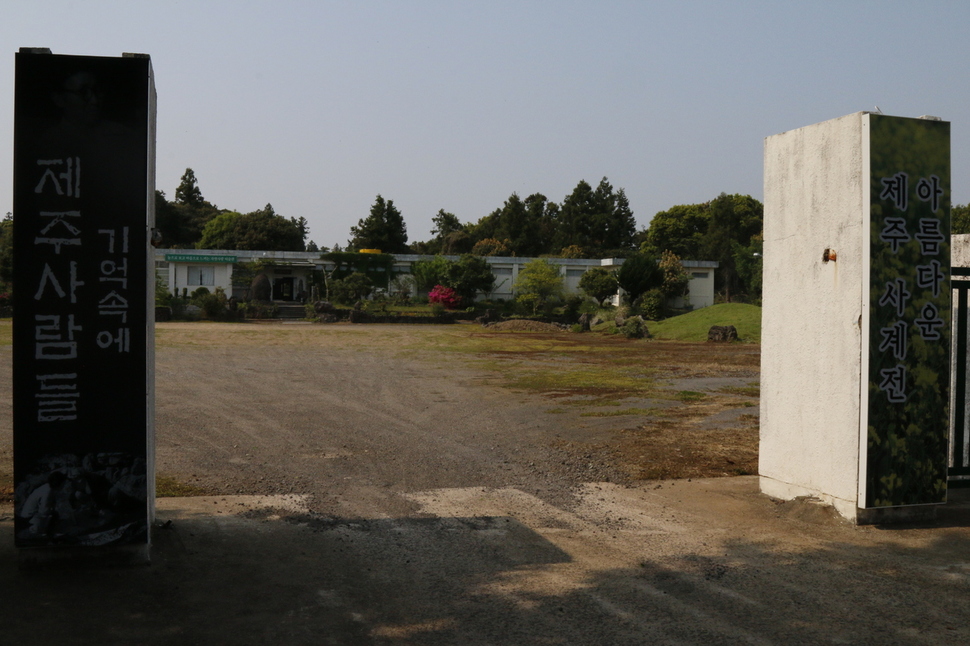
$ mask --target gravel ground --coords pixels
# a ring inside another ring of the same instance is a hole
[[[970,504],[963,497],[942,509],[936,524],[902,528],[853,527],[811,501],[777,503],[758,494],[756,477],[632,482],[611,451],[612,421],[542,413],[546,399],[482,384],[481,373],[455,362],[437,364],[337,340],[322,345],[162,345],[158,350],[158,472],[215,495],[160,501],[152,567],[111,571],[18,571],[11,547],[0,549],[0,614],[9,643],[460,644],[970,644]],[[9,462],[9,399],[0,403],[0,471]],[[0,396],[9,397],[9,348],[0,348]],[[0,508],[0,541],[13,542],[9,508]]]

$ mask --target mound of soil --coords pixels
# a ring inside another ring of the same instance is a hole
[[[557,324],[521,319],[515,319],[488,324],[484,326],[490,330],[501,331],[549,332],[563,332],[564,328]]]

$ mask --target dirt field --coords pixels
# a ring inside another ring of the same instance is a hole
[[[492,332],[473,326],[414,327],[402,326],[246,326],[169,324],[159,327],[158,370],[159,473],[204,492],[226,494],[313,493],[316,511],[336,513],[344,482],[364,476],[379,492],[468,485],[504,486],[530,478],[548,496],[564,496],[563,487],[591,481],[628,482],[645,479],[735,475],[756,472],[758,346],[725,346],[647,342],[592,335]],[[422,467],[417,474],[403,471],[402,463]]]
[[[805,502],[779,503],[758,495],[756,477],[700,478],[755,472],[757,438],[758,346],[661,343],[572,334],[493,332],[477,327],[164,324],[157,331],[158,470],[166,487],[210,496],[160,499],[151,568],[79,574],[69,571],[19,572],[10,545],[0,545],[0,615],[11,643],[466,644],[961,644],[970,642],[969,504],[948,505],[932,526],[887,529],[849,526],[824,508]],[[10,347],[1,347],[0,360],[0,472],[10,473]],[[11,509],[0,506],[0,539],[12,541]]]

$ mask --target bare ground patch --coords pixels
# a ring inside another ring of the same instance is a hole
[[[159,326],[159,345],[217,346],[245,344],[322,347],[381,352],[442,364],[459,360],[483,371],[481,384],[550,399],[551,405],[536,409],[533,414],[554,416],[580,429],[567,437],[550,439],[550,446],[564,453],[563,468],[582,479],[628,480],[692,478],[741,475],[757,473],[760,346],[752,344],[714,344],[625,339],[619,336],[568,333],[548,324],[515,321],[484,328],[473,324],[420,327],[380,325],[262,326],[211,324]]]
[[[757,473],[760,346],[748,344],[708,344],[629,340],[605,336],[537,333],[494,336],[493,341],[501,340],[502,347],[481,352],[482,365],[495,375],[493,382],[509,388],[537,393],[558,403],[545,411],[550,414],[597,418],[614,423],[614,435],[607,441],[559,441],[557,446],[571,455],[572,461],[592,472],[609,472],[631,480],[732,476]]]

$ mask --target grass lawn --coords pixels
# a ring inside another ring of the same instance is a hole
[[[704,308],[658,322],[649,322],[648,327],[653,337],[660,339],[695,342],[706,342],[709,329],[715,325],[725,326],[734,325],[738,332],[739,340],[752,343],[760,343],[761,331],[761,308],[753,305],[733,303],[725,303]]]

